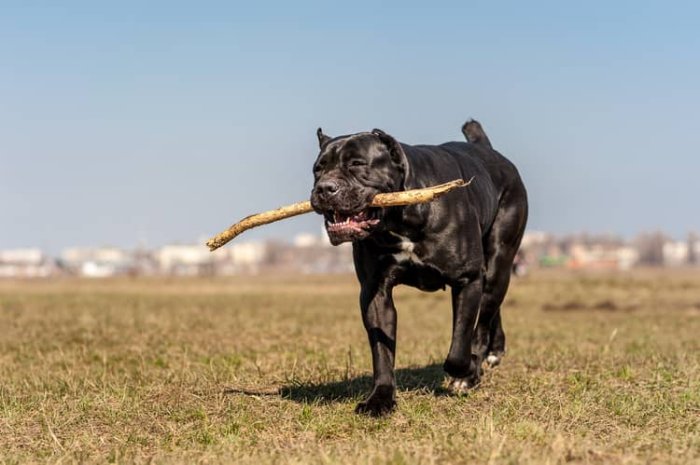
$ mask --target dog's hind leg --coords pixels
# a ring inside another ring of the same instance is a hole
[[[453,329],[451,345],[443,368],[452,378],[448,389],[455,394],[462,394],[479,384],[482,369],[479,362],[472,352],[473,339],[479,312],[479,304],[481,299],[483,283],[482,272],[477,272],[466,283],[459,285],[455,283],[452,287]]]
[[[503,197],[496,218],[490,231],[484,240],[484,247],[486,266],[484,278],[484,288],[480,308],[480,317],[477,327],[472,349],[480,363],[485,360],[487,365],[492,367],[499,364],[505,352],[505,336],[501,321],[501,305],[506,295],[510,283],[512,264],[519,247],[524,230],[527,217],[527,202],[523,191],[507,192]]]
[[[510,278],[510,269],[495,266],[490,273],[487,269],[484,288],[480,306],[480,316],[472,346],[472,352],[479,364],[485,361],[490,368],[499,364],[505,352],[505,337],[501,321],[501,305],[507,291]],[[495,264],[500,261],[507,262],[507,259],[496,259],[491,262]]]

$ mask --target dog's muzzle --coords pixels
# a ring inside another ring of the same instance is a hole
[[[322,180],[317,183],[312,193],[311,202],[314,209],[324,216],[326,230],[332,244],[337,245],[344,242],[361,240],[369,236],[374,229],[380,222],[380,209],[370,207],[370,201],[375,195],[368,190],[349,185],[341,180],[331,178]]]

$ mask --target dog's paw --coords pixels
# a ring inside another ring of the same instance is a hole
[[[473,377],[467,378],[452,378],[449,383],[447,388],[449,392],[453,395],[457,395],[459,396],[468,394],[472,390],[479,386],[480,381],[479,378]]]
[[[368,415],[370,416],[377,417],[384,416],[390,413],[395,409],[396,403],[394,400],[378,400],[374,398],[370,398],[365,401],[361,402],[356,406],[355,413]]]
[[[375,417],[383,416],[392,412],[396,406],[396,402],[394,396],[394,387],[384,386],[379,387],[375,388],[368,398],[364,401],[358,404],[355,410],[356,413],[369,415]]]
[[[485,360],[485,363],[487,368],[494,368],[500,364],[502,360],[503,354],[504,353],[498,353],[492,352],[490,353],[489,353]]]

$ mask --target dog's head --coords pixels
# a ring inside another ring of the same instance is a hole
[[[408,171],[408,163],[400,144],[392,137],[380,130],[332,138],[324,134],[320,127],[317,132],[320,148],[320,152],[313,168],[314,178],[314,186],[311,195],[311,205],[317,213],[324,215],[326,228],[330,241],[334,245],[349,241],[355,241],[364,239],[380,228],[384,214],[383,209],[370,207],[375,194],[403,190]]]

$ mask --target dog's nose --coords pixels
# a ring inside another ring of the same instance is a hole
[[[337,193],[340,187],[336,181],[332,180],[325,180],[318,183],[316,187],[317,195],[322,198],[327,199],[331,197]]]

